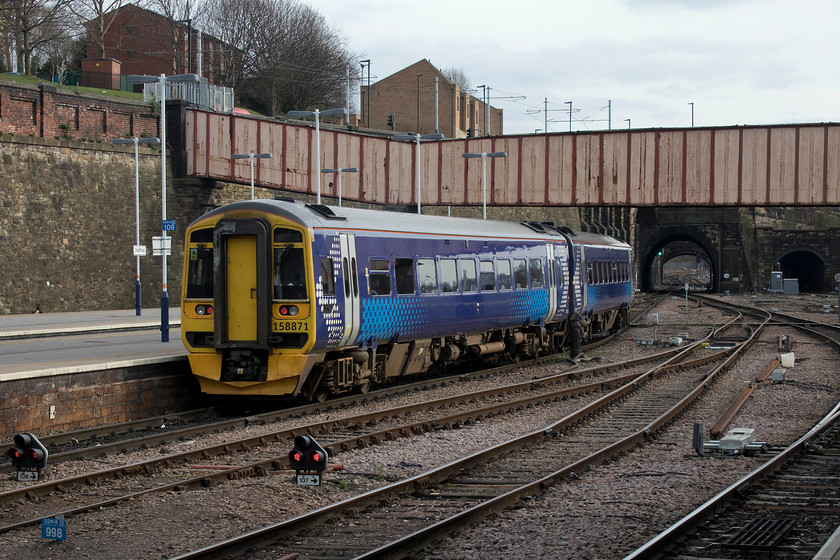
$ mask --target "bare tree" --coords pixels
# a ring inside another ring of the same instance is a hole
[[[67,7],[68,0],[0,0],[0,15],[8,24],[8,28],[14,40],[14,49],[17,62],[18,70],[26,74],[33,74],[34,68],[32,57],[35,51],[50,42],[67,36],[70,25]]]
[[[228,48],[217,56],[210,57],[208,72],[218,77],[221,82],[231,87],[238,87],[246,76],[253,76],[256,56],[261,49],[262,29],[271,24],[268,20],[271,0],[208,0],[203,21],[205,30],[211,35],[223,42]]]
[[[306,109],[318,106],[343,106],[346,83],[346,66],[352,62],[346,48],[346,39],[328,25],[322,15],[310,7],[295,0],[209,0],[207,18],[209,31],[232,46],[234,51],[237,94],[242,100],[267,113],[276,114],[294,109]]]
[[[87,28],[88,36],[96,46],[97,51],[87,53],[90,58],[107,58],[105,38],[119,11],[125,4],[127,0],[70,0],[69,8],[81,26]]]
[[[77,51],[80,45],[80,39],[82,35],[82,27],[76,24],[69,11],[61,21],[53,21],[46,24],[42,30],[48,35],[53,37],[51,40],[38,44],[33,53],[38,65],[32,70],[40,74],[44,73],[57,78],[60,83],[64,82],[65,75],[76,59],[81,57]],[[61,29],[52,30],[51,27],[63,27],[63,33]]]
[[[444,69],[440,71],[463,90],[471,90],[471,80],[463,69],[452,67],[450,68]]]
[[[197,24],[202,20],[205,4],[195,0],[150,0],[149,7],[167,18],[170,26],[170,34],[172,38],[173,72],[178,73],[189,73],[195,71],[195,61],[197,50],[197,46],[192,39]]]

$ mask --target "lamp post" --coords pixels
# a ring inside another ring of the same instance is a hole
[[[572,114],[573,110],[572,109],[573,104],[572,100],[564,103],[569,105],[569,132],[573,131],[572,130]]]
[[[323,111],[316,109],[313,111],[289,111],[287,116],[294,118],[304,118],[314,116],[316,125],[316,169],[320,171],[320,134],[319,119],[321,115],[325,116],[344,115],[347,109],[341,108],[334,108]],[[321,187],[320,186],[320,173],[316,172],[317,186],[316,203],[320,204]]]
[[[254,200],[254,158],[271,158],[273,154],[269,153],[264,153],[254,154],[254,152],[250,152],[249,154],[232,154],[230,159],[246,159],[246,158],[250,160],[250,176],[251,196],[251,200]]]
[[[694,127],[694,102],[690,102],[688,103],[691,107],[691,126]]]
[[[165,112],[166,92],[166,82],[198,82],[201,78],[196,74],[183,74],[168,76],[162,74],[158,77],[142,75],[127,75],[127,83],[160,83],[161,114],[160,121],[161,141],[162,197],[162,231],[161,246],[162,268],[161,317],[161,342],[169,342],[169,297],[167,289],[167,264],[166,257],[169,251],[167,231],[174,231],[174,221],[170,222],[166,220],[166,130]]]
[[[628,121],[628,129],[632,128],[631,127],[631,119],[629,118],[625,119],[624,119],[627,123]]]
[[[135,208],[136,230],[136,241],[133,252],[136,258],[136,272],[135,301],[136,315],[141,316],[141,290],[140,267],[140,257],[145,255],[145,246],[140,246],[140,224],[139,201],[139,159],[138,144],[159,144],[161,139],[155,138],[141,138],[135,137],[132,139],[115,139],[111,141],[115,144],[134,144],[135,164]]]
[[[482,174],[481,178],[483,201],[483,219],[486,219],[486,158],[489,157],[493,158],[498,157],[505,157],[508,155],[503,151],[501,152],[496,152],[488,153],[484,152],[478,153],[463,153],[462,157],[466,159],[481,158],[482,168]]]
[[[360,66],[361,64],[362,77],[364,77],[364,70],[367,66],[367,83],[366,98],[367,106],[365,111],[367,123],[367,128],[370,128],[370,71],[371,59],[359,60]]]
[[[341,206],[342,204],[342,199],[341,178],[342,172],[358,172],[358,168],[339,168],[335,169],[322,169],[321,173],[338,173],[338,205]]]
[[[421,200],[420,177],[420,140],[439,140],[444,138],[443,134],[437,133],[423,135],[419,134],[410,135],[412,134],[404,134],[394,135],[393,139],[397,141],[416,141],[415,167],[416,169],[416,185],[417,213],[421,215]]]

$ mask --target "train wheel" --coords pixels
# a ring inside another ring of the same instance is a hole
[[[360,393],[362,394],[366,394],[370,391],[371,383],[370,379],[364,379],[359,383],[358,388]]]
[[[328,391],[325,389],[320,389],[316,390],[312,397],[312,402],[323,403],[327,400],[328,395]]]

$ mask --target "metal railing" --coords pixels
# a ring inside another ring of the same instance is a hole
[[[234,89],[210,84],[207,78],[202,77],[199,82],[166,82],[166,99],[181,99],[192,105],[222,113],[232,113],[234,108]],[[160,100],[160,83],[144,83],[143,98],[144,102],[155,102]]]

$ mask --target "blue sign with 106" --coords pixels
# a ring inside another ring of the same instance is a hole
[[[66,530],[67,524],[65,519],[61,518],[42,518],[42,523],[41,527],[42,531],[42,538],[56,540],[66,540],[67,531]]]

